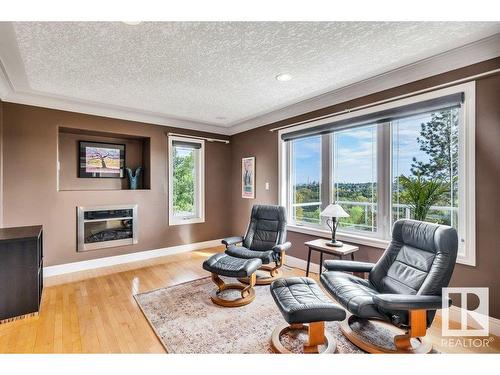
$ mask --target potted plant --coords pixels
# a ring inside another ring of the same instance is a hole
[[[403,201],[410,206],[413,212],[413,219],[421,221],[425,221],[430,208],[438,202],[445,194],[449,192],[449,186],[438,180],[427,180],[423,178],[418,174],[414,177],[400,176],[400,184],[404,189],[401,195]]]

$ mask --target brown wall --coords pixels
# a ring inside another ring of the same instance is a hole
[[[232,136],[230,145],[206,143],[206,222],[202,224],[168,227],[167,180],[167,151],[166,132],[179,129],[41,108],[0,102],[0,132],[3,118],[3,148],[0,142],[0,166],[3,158],[3,204],[4,226],[43,224],[45,232],[46,266],[214,239],[233,234],[243,234],[246,228],[251,207],[254,203],[278,203],[277,133],[268,132],[272,128],[419,90],[490,70],[500,68],[500,57],[489,61],[360,98]],[[57,191],[56,173],[58,126],[132,135],[151,138],[151,190]],[[496,269],[500,263],[500,233],[498,225],[500,170],[500,75],[477,80],[476,163],[476,245],[477,267],[457,265],[452,281],[454,286],[487,286],[492,294],[500,288],[500,279]],[[79,205],[100,205],[138,203],[140,219],[139,245],[106,249],[82,253],[75,252],[76,226],[75,207]],[[256,156],[256,199],[241,199],[241,157]],[[303,242],[313,237],[289,231],[293,247],[289,254],[302,259],[306,257]],[[383,250],[362,246],[356,257],[360,260],[376,261]],[[500,300],[490,298],[491,316],[500,317]],[[270,183],[270,190],[265,190],[265,182]]]
[[[4,193],[4,226],[31,225],[40,224],[44,225],[45,265],[52,265],[160,248],[221,238],[230,234],[230,206],[226,198],[230,193],[230,186],[227,182],[227,172],[230,168],[230,145],[206,142],[206,223],[168,227],[167,143],[166,132],[171,131],[189,133],[183,130],[160,126],[8,103],[3,103],[4,127],[3,141],[4,175],[3,183]],[[150,138],[151,190],[132,191],[128,190],[73,191],[57,191],[57,172],[58,126]],[[128,204],[139,204],[139,244],[130,246],[103,249],[80,253],[76,253],[76,206],[92,205]],[[196,132],[189,132],[193,134],[204,135]]]
[[[490,314],[500,319],[500,299],[493,297],[500,288],[500,277],[497,269],[500,264],[500,235],[498,213],[500,209],[500,198],[498,186],[500,186],[500,148],[498,144],[500,137],[500,75],[477,79],[476,94],[476,246],[477,267],[472,267],[458,264],[455,269],[451,286],[490,287]],[[374,94],[339,104],[232,136],[232,179],[234,187],[232,194],[232,228],[234,234],[242,234],[246,228],[251,205],[258,203],[278,203],[278,169],[277,132],[269,132],[270,129],[327,114],[427,88],[491,70],[500,68],[500,57],[488,61]],[[240,168],[241,157],[256,156],[256,200],[242,199],[240,194],[241,184]],[[289,231],[288,236],[293,245],[289,255],[304,259],[308,258],[303,243],[314,237]],[[357,260],[376,261],[383,250],[360,245],[360,251],[356,254]],[[270,191],[264,191],[265,181],[271,182]],[[318,258],[314,257],[313,262],[319,262]]]

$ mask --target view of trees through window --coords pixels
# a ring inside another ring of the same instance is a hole
[[[292,155],[291,162],[293,173],[292,172],[293,196],[293,209],[292,216],[296,222],[316,224],[320,224],[320,211],[321,207],[320,192],[321,170],[321,136],[314,136],[293,141],[292,146]]]
[[[392,160],[391,182],[392,196],[391,208],[393,221],[403,218],[411,218],[450,225],[457,227],[458,215],[458,143],[459,109],[453,108],[400,119],[381,126],[391,126]],[[377,159],[381,157],[377,144],[379,125],[368,125],[336,132],[329,136],[315,136],[291,141],[292,218],[297,223],[319,225],[322,206],[321,185],[322,155],[321,151],[322,137],[330,137],[330,146],[332,150],[330,199],[336,200],[351,216],[340,220],[340,226],[345,229],[377,232],[378,190]]]
[[[332,195],[335,201],[343,207],[350,216],[342,219],[339,223],[340,227],[364,231],[377,232],[377,126],[378,125],[370,125],[337,132],[333,134],[333,188]]]
[[[458,109],[449,109],[428,114],[401,119],[393,123],[393,182],[392,191],[393,221],[402,218],[411,218],[450,225],[457,227],[458,213],[458,140],[459,117]]]
[[[195,155],[196,149],[179,146],[174,146],[173,157],[173,201],[174,215],[179,216],[187,216],[195,214]]]

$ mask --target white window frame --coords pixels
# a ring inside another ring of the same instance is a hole
[[[303,124],[279,130],[278,135],[278,145],[279,203],[286,206],[290,223],[287,227],[291,231],[328,238],[332,232],[323,228],[298,225],[291,222],[291,212],[287,188],[289,176],[286,153],[286,144],[281,138],[283,134],[303,129],[311,128],[334,121],[338,121],[419,102],[457,93],[464,92],[464,102],[460,109],[459,146],[459,200],[460,204],[459,215],[459,247],[457,259],[457,263],[472,266],[476,266],[475,202],[475,81],[470,82],[424,93],[348,113]],[[350,232],[339,229],[336,236],[341,240],[384,249],[390,242],[388,238],[379,238],[361,233]],[[386,147],[380,158],[387,162],[382,163],[385,169],[388,159],[392,162],[391,147]],[[378,223],[384,222],[386,227],[382,229],[386,233],[391,230],[387,226],[393,219],[385,217]],[[390,199],[391,191],[383,193],[385,200]],[[379,160],[378,168],[382,167]],[[392,209],[387,215],[392,215]],[[388,173],[392,173],[392,167]],[[338,128],[348,128],[348,126]]]
[[[168,187],[169,205],[168,209],[169,213],[169,225],[171,226],[188,224],[203,223],[205,222],[205,140],[186,137],[172,136],[168,136]],[[173,155],[174,151],[173,142],[176,140],[199,144],[202,146],[196,154],[195,165],[195,177],[195,200],[196,214],[187,216],[175,216],[173,206]]]

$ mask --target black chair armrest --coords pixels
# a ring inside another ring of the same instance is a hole
[[[419,309],[427,310],[434,310],[442,308],[442,296],[419,295],[385,294],[374,295],[373,300],[376,305],[387,310],[421,310]],[[448,301],[449,306],[451,301]]]
[[[277,245],[274,246],[272,250],[276,253],[280,253],[284,251],[289,250],[291,247],[291,242],[285,242],[285,243]]]
[[[370,272],[373,268],[375,264],[373,263],[353,261],[341,260],[325,260],[323,265],[327,271],[334,271],[357,272]]]
[[[243,242],[244,238],[241,236],[232,236],[234,237],[229,237],[225,238],[221,241],[222,243],[223,244],[227,246],[225,247],[232,245]]]

